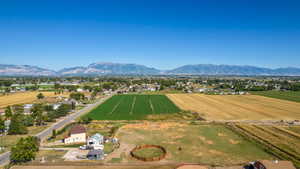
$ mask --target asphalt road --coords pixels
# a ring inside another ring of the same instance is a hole
[[[52,134],[52,130],[56,130],[61,128],[66,125],[70,123],[77,118],[93,109],[95,107],[102,103],[107,99],[109,98],[109,96],[104,98],[103,98],[97,102],[96,103],[87,105],[86,107],[80,110],[65,117],[61,120],[53,124],[53,125],[39,133],[36,136],[42,140],[46,139],[46,138]],[[10,152],[6,152],[1,154],[0,155],[0,166],[3,165],[7,164],[9,161]]]

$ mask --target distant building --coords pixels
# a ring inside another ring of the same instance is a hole
[[[24,114],[27,115],[31,114],[32,113],[31,110],[33,108],[33,104],[25,104],[24,107]]]
[[[105,147],[103,146],[104,140],[104,136],[98,133],[96,133],[96,134],[92,136],[87,139],[87,147],[91,149],[102,149]]]
[[[79,125],[75,125],[75,126],[71,128],[69,135],[69,137],[68,137],[63,140],[65,144],[67,144],[82,143],[86,142],[86,130],[83,126]]]
[[[5,132],[8,132],[11,122],[11,120],[5,120],[4,123],[5,128]]]

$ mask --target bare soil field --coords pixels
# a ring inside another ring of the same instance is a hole
[[[44,99],[50,98],[48,97],[61,96],[68,97],[69,95],[68,93],[57,95],[54,94],[54,92],[19,92],[21,93],[16,93],[3,96],[0,96],[0,108],[3,108],[10,105],[18,104],[22,104],[31,103],[37,100],[37,97],[36,97],[39,93],[43,93],[43,94],[46,98]]]
[[[168,94],[167,96],[179,107],[184,110],[189,110],[194,112],[198,112],[202,117],[208,120],[300,120],[300,103],[277,99],[254,95],[213,95],[191,94]]]

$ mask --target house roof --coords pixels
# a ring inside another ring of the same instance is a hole
[[[97,140],[99,140],[103,139],[103,136],[101,134],[97,133],[92,136],[90,137],[95,139]]]
[[[288,161],[278,161],[274,162],[276,161],[266,160],[261,160],[260,162],[268,169],[296,169],[293,164],[292,162]]]
[[[84,127],[80,125],[76,125],[72,127],[70,131],[70,134],[75,134],[86,133],[86,131],[85,127]]]

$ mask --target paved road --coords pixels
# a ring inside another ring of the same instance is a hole
[[[48,136],[52,134],[52,130],[56,130],[70,123],[77,118],[84,114],[88,112],[95,107],[102,103],[107,99],[109,98],[109,96],[101,99],[97,102],[96,103],[87,105],[86,107],[80,110],[65,117],[61,120],[57,122],[48,128],[37,134],[36,136],[42,140],[46,139],[47,137]],[[0,154],[0,166],[3,165],[7,164],[9,161],[10,152],[5,152],[7,153]]]

